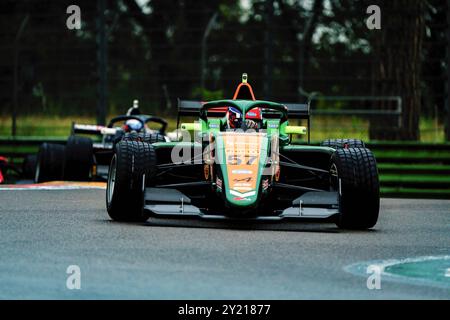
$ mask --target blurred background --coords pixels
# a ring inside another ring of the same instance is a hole
[[[257,98],[286,102],[312,102],[312,140],[318,142],[327,138],[357,137],[370,142],[380,162],[386,162],[386,173],[402,159],[414,168],[402,166],[410,174],[424,173],[436,176],[430,188],[448,189],[450,181],[435,183],[437,178],[450,174],[450,139],[449,86],[450,0],[158,0],[1,0],[0,5],[0,140],[7,141],[2,153],[15,151],[19,140],[34,137],[68,137],[72,121],[103,124],[111,117],[125,112],[131,105],[133,99],[138,99],[143,112],[165,117],[173,130],[177,111],[177,98],[209,100],[219,98],[230,98],[243,73],[247,72]],[[68,18],[67,8],[75,3],[81,10],[81,28],[71,30],[66,25]],[[381,10],[381,28],[371,30],[367,25],[369,5],[377,5]],[[393,179],[397,181],[399,176],[397,168]],[[425,159],[435,159],[431,164]]]
[[[17,116],[16,134],[66,134],[66,118],[83,117],[102,123],[109,116],[124,112],[136,97],[146,112],[172,118],[176,116],[177,99],[209,99],[230,97],[243,72],[247,72],[258,98],[286,102],[305,102],[311,96],[315,113],[313,139],[336,132],[372,140],[411,140],[441,142],[449,139],[448,120],[448,27],[449,6],[446,0],[305,0],[301,1],[289,0],[77,0],[1,0],[0,5],[0,97],[1,135],[11,134],[11,117],[14,111]],[[81,29],[69,30],[65,24],[70,15],[66,11],[70,4],[77,4],[81,11]],[[381,29],[370,30],[366,24],[368,18],[367,7],[375,4],[381,8]]]

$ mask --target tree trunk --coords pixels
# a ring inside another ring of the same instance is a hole
[[[374,92],[376,96],[400,96],[402,100],[402,114],[399,120],[396,116],[385,116],[372,119],[370,125],[370,139],[383,140],[399,139],[404,140],[420,140],[419,121],[421,101],[421,52],[423,44],[424,30],[424,15],[425,5],[423,0],[383,0],[381,7],[382,21],[381,30],[373,30],[368,32],[380,32],[376,35],[374,78]],[[392,102],[384,101],[375,103],[375,109],[394,110]]]

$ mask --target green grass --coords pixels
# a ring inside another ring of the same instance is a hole
[[[436,120],[437,119],[425,118],[421,118],[420,121],[419,125],[420,135],[420,141],[423,142],[444,142],[445,140],[445,135],[444,128],[443,124],[439,124]]]
[[[71,125],[73,121],[83,123],[95,123],[95,119],[88,117],[60,117],[52,116],[54,117],[46,116],[26,116],[17,118],[17,135],[20,136],[62,136],[60,137],[69,136]],[[0,136],[11,136],[11,118],[0,118]]]
[[[17,119],[17,136],[59,136],[64,137],[69,135],[72,122],[90,124],[94,124],[96,121],[94,117],[67,117],[45,116],[24,116]],[[356,121],[347,117],[342,119],[315,118],[313,122],[312,133],[312,138],[319,141],[327,139],[331,137],[338,138],[350,137],[368,140],[367,130],[369,125],[362,121]],[[8,117],[0,117],[0,136],[7,136],[11,135],[11,119]],[[166,118],[169,124],[168,131],[176,129],[176,118]],[[187,121],[191,121],[191,119],[184,119]],[[112,115],[107,118],[110,119]]]
[[[70,135],[71,126],[73,122],[84,124],[95,124],[97,120],[93,117],[75,117],[39,116],[25,116],[17,118],[17,136],[39,136],[66,137]],[[11,118],[7,117],[0,117],[0,136],[4,137],[11,136]],[[168,130],[174,130],[176,126],[176,119],[165,119],[169,122]],[[107,119],[111,119],[113,117],[108,115]]]
[[[311,140],[317,141],[321,141],[332,138],[351,138],[360,139],[364,141],[369,141],[369,121],[354,117],[335,117],[317,116],[311,118]]]
[[[343,117],[316,116],[311,118],[311,139],[315,141],[321,141],[331,138],[354,138],[369,141],[368,133],[369,129],[369,121],[358,117],[351,117],[347,116]],[[70,116],[60,117],[56,115],[41,115],[37,116],[20,116],[17,120],[17,135],[22,136],[69,136],[71,124],[74,121],[79,123],[94,124],[96,121],[94,116],[90,117]],[[444,142],[444,132],[442,124],[438,124],[434,119],[420,119],[421,142],[434,142],[439,143]],[[11,133],[11,117],[4,116],[0,118],[0,136],[9,136]],[[176,120],[174,117],[165,119],[169,122],[169,131],[175,129],[176,125]],[[293,120],[291,124],[297,124],[300,122]],[[111,118],[115,115],[109,115],[107,119]],[[302,125],[307,125],[304,120]],[[191,121],[189,118],[184,121]]]
[[[38,148],[38,146],[12,146],[6,145],[8,146],[1,146],[0,149],[0,154],[2,153],[6,154],[7,153],[22,153],[26,154],[33,153],[37,152]]]
[[[315,141],[322,141],[331,138],[351,138],[360,139],[364,141],[369,141],[369,121],[358,117],[345,117],[317,116],[311,118],[311,139]],[[435,119],[421,118],[419,123],[420,137],[420,142],[431,143],[429,142],[440,143],[445,142],[445,135],[443,125],[438,123]]]

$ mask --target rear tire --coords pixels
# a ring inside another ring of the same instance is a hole
[[[365,144],[362,140],[356,139],[329,139],[322,142],[321,145],[322,146],[330,147],[335,149],[350,148],[365,148]]]
[[[113,157],[109,169],[106,196],[106,204],[108,213],[112,220],[126,222],[143,222],[148,220],[149,216],[144,210],[144,198],[146,181],[155,173],[156,157],[155,151],[152,145],[144,142],[136,141],[128,141],[122,140],[116,146],[116,152]]]
[[[365,148],[351,148],[347,149],[337,149],[332,158],[332,167],[330,171],[335,173],[335,188],[339,191],[339,183],[340,185],[340,194],[339,199],[340,213],[336,222],[338,227],[348,229],[357,229],[362,230],[372,228],[377,222],[379,214],[380,199],[379,192],[379,183],[377,166],[375,158],[371,151]]]
[[[84,137],[74,136],[70,136],[67,143],[65,152],[64,169],[64,179],[70,181],[85,181],[90,180],[91,171],[93,163],[93,144],[91,139]]]
[[[35,174],[34,179],[36,183],[40,183],[49,181],[62,180],[63,176],[64,160],[65,146],[63,145],[47,143],[43,143],[40,147],[37,157],[36,163]]]

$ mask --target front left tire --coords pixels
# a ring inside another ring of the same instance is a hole
[[[113,157],[109,168],[106,195],[106,203],[108,214],[112,220],[124,222],[145,222],[150,217],[144,210],[144,200],[146,180],[150,178],[155,171],[156,161],[156,152],[151,144],[139,141],[122,140],[116,146],[116,151]]]

